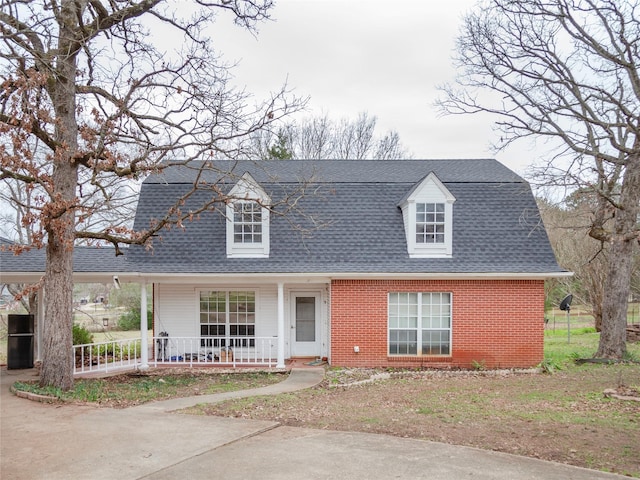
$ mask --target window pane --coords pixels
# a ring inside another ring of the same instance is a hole
[[[417,354],[418,301],[418,294],[411,292],[389,293],[389,354],[398,355],[413,355]]]
[[[391,330],[389,334],[389,353],[399,355],[415,355],[417,352],[417,336],[415,331],[396,330]]]
[[[296,328],[296,342],[313,342],[316,338],[316,297],[296,297],[296,306],[295,322]]]
[[[234,214],[233,218],[234,226],[234,243],[262,243],[262,207],[255,202],[244,202],[236,202],[234,205]]]
[[[422,350],[423,354],[432,355],[442,355],[449,354],[449,330],[428,330],[426,331],[422,331]]]
[[[416,204],[416,243],[444,243],[445,208],[443,203],[425,203],[423,204]]]

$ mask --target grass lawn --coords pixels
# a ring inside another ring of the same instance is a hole
[[[566,329],[558,329],[554,331],[549,330],[545,331],[545,339],[544,354],[546,363],[555,364],[561,367],[570,367],[577,358],[589,358],[593,356],[598,349],[599,335],[593,327],[583,327],[578,329],[572,329],[570,337],[568,335]],[[628,359],[633,360],[640,361],[640,343],[627,343]]]
[[[257,372],[218,373],[214,369],[168,368],[166,369],[155,369],[142,373],[130,373],[94,379],[79,379],[74,382],[74,388],[66,392],[51,387],[41,388],[34,382],[15,382],[14,387],[19,390],[27,391],[58,398],[61,402],[78,403],[94,403],[105,407],[123,408],[148,402],[172,398],[201,395],[256,388],[279,382],[287,378],[283,373]]]

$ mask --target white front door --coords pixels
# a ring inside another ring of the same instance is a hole
[[[318,292],[292,292],[291,297],[291,356],[312,356],[319,357],[321,353],[320,327],[321,309],[321,294]]]

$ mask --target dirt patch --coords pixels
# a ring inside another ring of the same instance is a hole
[[[640,403],[605,396],[602,392],[609,387],[635,397],[640,386],[640,365],[587,365],[547,376],[533,371],[462,372],[422,371],[400,372],[356,369],[328,370],[326,380],[319,386],[310,390],[272,397],[258,397],[202,407],[206,414],[278,421],[285,425],[324,429],[380,433],[482,448],[630,475],[640,476]]]

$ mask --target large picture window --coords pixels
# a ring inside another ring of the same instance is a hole
[[[438,292],[391,292],[389,296],[388,311],[389,355],[450,355],[451,349],[451,294]]]
[[[255,346],[255,316],[256,308],[255,291],[201,291],[200,296],[200,317],[201,347],[215,347],[236,346],[251,347]]]

